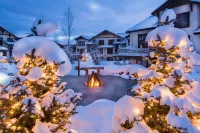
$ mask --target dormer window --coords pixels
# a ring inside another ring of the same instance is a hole
[[[188,12],[185,13],[177,14],[177,17],[175,23],[175,27],[180,28],[185,28],[190,27],[190,13]]]

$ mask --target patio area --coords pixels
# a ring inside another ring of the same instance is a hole
[[[75,76],[66,76],[62,78],[62,81],[66,81],[67,82],[67,86],[66,88],[72,89],[76,92],[78,92],[82,93],[83,97],[83,99],[80,103],[80,105],[85,106],[97,100],[102,99],[108,99],[114,101],[116,101],[125,95],[131,95],[131,87],[135,85],[138,82],[134,80],[132,80],[122,79],[122,78],[114,76],[100,76],[100,79],[103,81],[104,85],[100,87],[96,88],[88,88],[85,84],[85,83],[88,79],[88,76],[79,76],[81,77]]]

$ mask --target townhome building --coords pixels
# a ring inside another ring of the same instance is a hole
[[[119,56],[123,56],[130,59],[133,63],[135,63],[144,65],[147,63],[141,59],[143,56],[147,56],[149,55],[148,46],[145,40],[148,33],[156,28],[161,25],[159,21],[165,9],[173,9],[177,15],[177,17],[175,23],[174,22],[175,27],[183,29],[188,35],[191,41],[194,45],[196,51],[200,54],[200,46],[199,48],[200,40],[200,0],[167,0],[161,5],[151,13],[151,16],[130,28],[126,31],[130,36],[130,46],[119,50]]]
[[[80,36],[76,38],[75,37],[76,43],[76,54],[82,54],[84,51],[89,49],[89,46],[87,46],[91,44],[90,40],[91,38],[92,37],[82,35]]]
[[[125,33],[114,33],[110,31],[106,30],[103,31],[99,33],[94,36],[90,37],[81,35],[75,39],[77,43],[76,44],[76,54],[82,54],[86,49],[89,53],[92,47],[96,46],[99,51],[100,55],[100,57],[104,60],[110,61],[115,60],[116,56],[116,55],[118,52],[119,47],[125,47],[128,45],[129,39],[129,34]]]

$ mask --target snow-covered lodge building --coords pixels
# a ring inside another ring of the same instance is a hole
[[[10,58],[11,56],[12,58],[12,52],[13,46],[17,40],[21,39],[15,35],[4,28],[0,26],[0,52],[4,53],[3,54],[3,56],[7,56],[9,60]]]
[[[76,54],[81,54],[86,50],[90,51],[90,48],[95,45],[99,49],[100,53],[100,55],[102,58],[102,59],[110,61],[114,60],[118,52],[119,47],[125,47],[128,45],[129,39],[129,35],[126,33],[117,33],[117,34],[107,30],[105,30],[92,37],[84,36],[82,35],[78,37],[75,39],[77,43],[76,44]]]
[[[130,47],[128,47],[120,51],[121,56],[126,56],[130,58],[136,63],[143,64],[141,60],[141,55],[146,56],[148,56],[147,44],[145,41],[147,34],[154,29],[159,26],[160,26],[160,24],[159,20],[163,13],[166,8],[171,9],[173,9],[177,15],[177,17],[175,23],[175,27],[183,29],[188,35],[188,36],[193,44],[197,53],[200,53],[200,46],[199,48],[200,40],[200,0],[167,0],[161,5],[151,13],[153,15],[139,23],[128,29],[127,32],[130,36]]]
[[[32,35],[28,33],[23,34],[25,33],[21,34],[14,34],[6,29],[4,27],[0,26],[0,52],[4,55],[2,56],[7,56],[8,61],[12,61],[13,60],[13,56],[12,52],[14,44],[19,40],[23,38]]]

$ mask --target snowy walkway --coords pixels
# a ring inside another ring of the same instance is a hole
[[[85,82],[87,81],[88,77],[86,76],[79,76],[81,77],[73,76],[66,76],[62,78],[62,81],[66,81],[67,83],[67,88],[73,89],[76,91],[74,92],[79,92],[83,94],[83,99],[80,104],[84,106],[89,104],[97,100],[102,99],[108,99],[114,101],[116,101],[125,95],[130,94],[131,94],[130,89],[132,86],[136,84],[136,81],[132,80],[123,79],[119,77],[111,76],[102,76],[100,77],[104,84],[102,87],[96,88],[89,88],[85,86]]]

